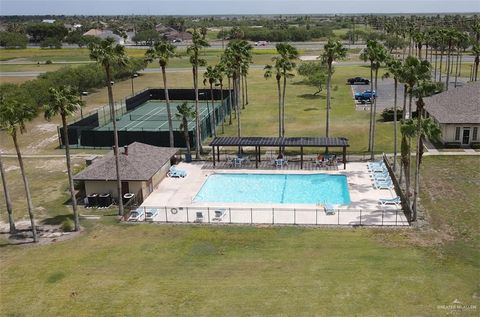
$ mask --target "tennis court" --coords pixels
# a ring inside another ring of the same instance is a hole
[[[130,111],[124,113],[117,117],[117,127],[119,131],[153,130],[160,131],[168,131],[168,119],[166,102],[163,100],[150,100]],[[177,106],[182,104],[185,102],[194,109],[195,106],[195,102],[191,100],[179,101],[181,100],[175,100],[170,102],[170,108],[172,113],[173,129],[176,130],[180,130],[181,119],[177,117]],[[210,121],[209,110],[211,116],[212,110],[212,104],[202,101],[199,102],[200,116],[200,120],[203,121],[206,117]],[[111,121],[104,125],[94,130],[101,131],[109,131],[113,129],[113,124]],[[191,131],[195,126],[195,122],[194,118],[189,118],[188,126]],[[218,112],[219,103],[215,103],[215,108]]]

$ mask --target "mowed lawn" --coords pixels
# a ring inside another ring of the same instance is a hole
[[[433,227],[420,230],[415,229],[387,230],[361,228],[353,229],[339,229],[288,227],[232,227],[165,225],[118,225],[108,216],[99,221],[82,222],[87,231],[81,236],[71,240],[42,246],[2,246],[0,257],[0,316],[50,316],[65,315],[88,316],[155,316],[296,315],[343,315],[372,316],[403,315],[441,316],[453,313],[441,307],[457,300],[464,305],[476,305],[478,310],[462,311],[461,316],[476,316],[478,312],[480,288],[479,217],[477,188],[480,180],[480,169],[474,157],[424,157],[422,203],[427,209]]]

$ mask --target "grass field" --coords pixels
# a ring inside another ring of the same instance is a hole
[[[99,221],[83,221],[86,231],[80,238],[37,247],[4,245],[0,254],[0,303],[2,316],[46,316],[67,315],[72,312],[79,316],[97,316],[136,315],[147,316],[170,315],[194,316],[257,315],[303,315],[412,316],[445,316],[453,313],[441,307],[457,300],[466,306],[477,305],[476,310],[456,312],[462,316],[478,315],[480,270],[478,196],[474,194],[480,179],[480,169],[474,157],[424,157],[422,201],[433,227],[425,230],[319,229],[284,227],[268,228],[152,225],[118,225],[108,216]]]

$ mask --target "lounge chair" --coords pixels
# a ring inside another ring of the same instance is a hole
[[[379,203],[382,205],[386,205],[390,204],[397,205],[401,204],[401,200],[399,196],[392,198],[383,198],[379,199]]]
[[[215,213],[215,217],[211,219],[213,220],[211,221],[221,221],[226,214],[226,209],[219,209],[214,211]]]
[[[373,185],[375,189],[392,189],[394,186],[391,180],[389,181],[374,181],[374,183]]]
[[[183,178],[187,176],[187,172],[185,170],[177,169],[176,165],[172,165],[170,168],[168,173],[167,174],[168,177],[172,177]]]
[[[391,181],[391,178],[388,172],[384,173],[373,173],[371,176],[372,180],[381,182],[384,181]]]
[[[335,210],[333,206],[328,204],[325,204],[324,206],[324,210],[326,215],[333,215],[335,214]]]
[[[326,167],[327,165],[326,166],[326,161],[322,159],[323,160],[316,159],[314,164],[316,165],[314,166],[322,167]]]
[[[281,167],[285,165],[288,165],[288,160],[284,158],[282,159],[275,159],[274,161],[274,165],[277,167]]]

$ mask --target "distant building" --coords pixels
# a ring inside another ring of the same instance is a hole
[[[173,42],[182,41],[188,41],[192,40],[192,34],[187,32],[181,32],[171,27],[165,26],[161,24],[158,24],[155,28],[156,31],[163,37]]]
[[[52,19],[46,19],[42,20],[42,23],[46,23],[51,24],[55,23],[56,20]]]
[[[425,110],[426,116],[434,119],[441,129],[442,133],[441,140],[443,144],[447,145],[468,146],[476,144],[480,144],[479,132],[480,124],[480,81],[465,84],[463,87],[451,88],[449,90],[427,98],[425,98]]]
[[[140,203],[147,197],[166,175],[171,165],[171,161],[180,149],[167,147],[158,147],[137,142],[135,142],[119,150],[120,174],[122,182],[122,195],[129,193],[135,194],[136,200]],[[86,196],[94,194],[110,194],[112,198],[118,201],[116,166],[113,151],[102,157],[88,161],[85,169],[74,176],[74,180],[83,182]]]
[[[103,39],[109,38],[113,38],[117,44],[124,45],[125,43],[124,38],[118,35],[113,33],[113,31],[109,30],[91,29],[82,35],[87,36],[92,36],[97,37]]]

